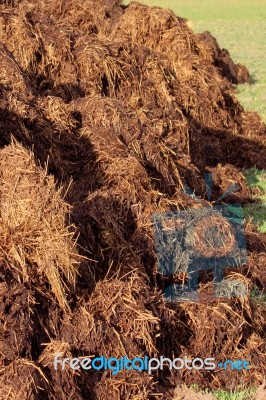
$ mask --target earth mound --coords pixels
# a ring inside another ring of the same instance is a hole
[[[234,388],[238,383],[249,386],[262,384],[265,373],[265,305],[247,295],[240,297],[212,296],[212,272],[207,270],[201,274],[198,302],[167,302],[164,296],[165,288],[188,280],[188,271],[177,256],[175,273],[159,274],[153,218],[155,214],[192,210],[205,214],[211,213],[213,204],[251,203],[252,194],[246,185],[242,170],[254,166],[263,169],[266,165],[266,126],[257,114],[245,111],[232,92],[231,79],[224,79],[208,47],[191,29],[184,18],[180,18],[170,11],[133,2],[125,8],[119,0],[91,0],[37,1],[1,1],[0,10],[0,293],[0,399],[76,400],[89,398],[103,400],[173,399],[177,384],[197,384],[203,388]],[[248,372],[217,369],[212,374],[205,370],[159,370],[152,373],[123,370],[114,375],[109,371],[76,371],[68,367],[63,371],[54,369],[53,359],[59,352],[65,357],[152,357],[183,358],[247,359],[252,366]],[[249,291],[255,286],[265,291],[266,238],[247,220],[244,227],[248,253],[248,261],[239,267],[230,265],[225,270],[225,280],[238,279]],[[205,172],[213,175],[213,191],[208,197],[204,177]],[[225,232],[229,223],[216,214],[214,219]],[[183,220],[174,222],[174,229],[182,229]],[[196,232],[198,238],[204,238],[200,223]],[[163,229],[173,229],[170,220]]]

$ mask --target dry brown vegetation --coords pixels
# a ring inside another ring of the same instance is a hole
[[[0,367],[0,399],[51,400],[107,399],[136,400],[173,399],[175,387],[182,382],[211,388],[259,385],[265,376],[265,305],[250,298],[213,298],[197,303],[166,303],[162,293],[167,285],[184,280],[185,275],[165,278],[159,275],[154,240],[153,213],[209,206],[207,199],[201,204],[183,192],[185,182],[201,197],[205,196],[204,172],[212,172],[214,177],[212,200],[219,198],[233,182],[239,183],[239,190],[225,201],[250,202],[251,195],[241,171],[246,167],[266,168],[266,127],[257,114],[245,112],[233,94],[231,83],[217,66],[216,56],[190,28],[184,19],[177,17],[170,11],[133,2],[127,7],[121,5],[119,0],[61,0],[35,1],[1,1],[0,10]],[[66,356],[102,355],[108,357],[164,356],[171,358],[184,356],[222,359],[248,359],[252,366],[251,371],[216,371],[212,374],[205,371],[158,371],[152,375],[135,371],[123,371],[114,376],[107,371],[82,372],[53,370],[53,356],[60,352]],[[248,263],[239,269],[227,269],[227,278],[237,276],[250,289],[254,284],[265,291],[266,238],[247,221],[245,228],[249,255]],[[203,300],[211,290],[211,276],[205,273],[200,289]]]

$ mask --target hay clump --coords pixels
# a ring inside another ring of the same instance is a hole
[[[69,207],[62,199],[62,190],[55,190],[54,179],[36,165],[33,154],[23,148],[20,144],[15,142],[1,150],[0,171],[1,187],[0,191],[1,201],[1,251],[4,263],[15,279],[24,283],[34,282],[38,285],[47,281],[58,302],[62,308],[67,308],[66,294],[70,288],[74,288],[76,276],[76,268],[79,259],[75,249],[75,243],[72,231],[65,227],[66,217],[69,212]]]
[[[56,96],[61,96],[66,102],[81,95],[78,85],[77,69],[72,49],[73,45],[71,36],[68,32],[61,28],[54,22],[52,18],[44,17],[39,19],[35,20],[34,30],[40,44],[39,54],[39,58],[37,66],[37,77],[35,77],[36,85],[39,91]]]
[[[212,36],[210,32],[206,31],[198,35],[201,41],[208,47],[213,59],[213,63],[220,71],[221,75],[234,84],[251,83],[251,79],[248,71],[246,67],[240,64],[235,64],[231,58],[229,52],[225,49],[221,49],[216,39]]]
[[[24,115],[27,108],[27,103],[33,98],[33,94],[31,85],[29,79],[15,59],[10,51],[0,42],[0,56],[1,54],[0,63],[1,71],[0,88],[2,93],[2,97],[6,102],[7,109],[11,112],[20,115]]]
[[[49,387],[48,391],[49,395],[49,399],[53,400],[60,399],[82,400],[83,398],[80,391],[78,387],[79,383],[78,375],[77,371],[73,371],[67,364],[64,371],[60,370],[60,366],[56,371],[54,368],[54,358],[57,354],[61,354],[62,358],[73,358],[73,355],[70,350],[70,344],[56,340],[51,340],[49,343],[45,344],[45,347],[39,357],[38,362],[41,366],[47,373],[49,377]],[[83,377],[84,381],[87,377]]]
[[[159,320],[151,311],[146,308],[146,302],[150,301],[146,282],[135,273],[131,273],[123,279],[106,279],[98,282],[92,295],[80,298],[79,305],[72,315],[65,318],[60,335],[60,340],[69,344],[70,348],[77,350],[80,355],[113,358],[111,357],[122,358],[126,356],[131,359],[148,355],[158,354],[155,345],[156,337],[159,333]],[[99,399],[110,399],[114,396],[127,399],[143,399],[152,394],[155,384],[152,378],[145,372],[140,375],[137,371],[120,371],[114,375],[110,371],[92,372],[96,377],[95,393]],[[74,327],[81,327],[78,331]]]
[[[38,99],[37,106],[47,121],[48,120],[51,124],[55,131],[60,132],[66,132],[70,133],[77,128],[78,122],[69,111],[67,106],[61,97],[53,96],[48,96]]]
[[[38,38],[34,31],[34,27],[31,23],[29,16],[26,12],[22,10],[20,11],[16,9],[5,9],[1,8],[0,17],[0,40],[9,50],[24,71],[31,72],[36,72],[37,62],[37,55],[39,51],[39,45]]]
[[[67,28],[68,32],[75,33],[75,36],[80,35],[93,35],[97,34],[102,35],[108,35],[114,24],[122,13],[122,10],[120,6],[121,0],[88,0],[84,1],[80,0],[75,1],[73,0],[67,0],[61,3],[60,7],[52,0],[45,2],[36,2],[33,6],[31,1],[31,9],[37,14],[43,16],[51,15],[56,20],[57,24],[61,27]],[[24,3],[29,3],[28,0]]]
[[[95,391],[98,400],[110,400],[117,397],[121,399],[130,400],[144,400],[155,395],[157,398],[162,396],[162,394],[158,395],[158,393],[155,388],[154,389],[155,384],[150,376],[146,373],[144,373],[140,376],[138,372],[134,371],[127,371],[130,373],[123,373],[119,372],[117,376],[113,377],[106,374],[100,382],[96,384]]]
[[[236,371],[232,371],[231,384],[227,380],[228,370],[221,370],[217,369],[215,373],[221,382],[227,383],[227,389],[233,389],[238,384],[248,382],[262,382],[265,371],[265,343],[262,338],[265,325],[263,315],[259,309],[255,310],[251,300],[247,297],[243,297],[229,299],[223,298],[218,301],[209,297],[206,303],[201,305],[197,304],[181,304],[181,307],[189,317],[189,324],[192,334],[190,345],[190,353],[193,358],[197,357],[206,358],[210,353],[215,359],[223,361],[229,359],[236,360],[240,359],[247,360],[250,364],[250,370],[243,374]],[[182,374],[191,385],[196,378],[202,380],[199,383],[201,387],[205,386],[206,373],[200,374],[197,370],[192,373],[186,371]],[[204,285],[200,290],[199,295],[204,295]],[[238,274],[237,279],[242,278]],[[217,387],[213,381],[214,387]]]
[[[119,358],[126,355],[130,358],[139,357],[145,354],[153,354],[157,351],[154,345],[156,335],[158,332],[158,319],[145,306],[145,302],[148,301],[148,291],[145,281],[132,272],[128,277],[123,280],[118,279],[104,280],[98,282],[92,295],[87,298],[80,299],[80,305],[70,318],[67,317],[62,329],[62,340],[72,344],[72,346],[87,354],[100,354],[106,357],[115,357]],[[75,326],[81,326],[80,332],[75,332]]]
[[[19,358],[11,363],[5,367],[0,367],[0,399],[3,400],[9,399],[12,400],[22,399],[20,400],[34,400],[41,397],[44,390],[47,390],[48,382],[46,377],[39,366],[35,363],[28,360]]]

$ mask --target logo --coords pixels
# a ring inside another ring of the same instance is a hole
[[[212,271],[213,275],[214,297],[240,297],[246,294],[246,286],[242,281],[234,279],[224,279],[224,267],[239,267],[247,262],[246,240],[243,225],[244,220],[241,205],[236,203],[232,204],[216,205],[219,201],[238,190],[238,186],[234,184],[212,206],[187,209],[164,213],[156,213],[153,220],[154,224],[156,251],[158,260],[158,272],[164,276],[175,275],[182,273],[186,273],[188,277],[187,283],[171,285],[165,289],[165,300],[178,302],[191,301],[199,301],[198,291],[199,287],[199,271]],[[205,174],[206,185],[208,198],[210,200],[212,181],[212,174]],[[187,186],[184,191],[202,204],[202,199],[197,198]]]
[[[180,370],[184,369],[193,370],[191,369],[199,370],[203,369],[207,371],[215,370],[218,368],[226,370],[249,370],[249,362],[245,360],[238,360],[234,361],[230,360],[226,360],[224,363],[220,362],[217,365],[214,358],[197,358],[191,359],[186,356],[183,358],[176,358],[172,360],[161,356],[158,358],[150,358],[146,356],[143,358],[139,357],[132,359],[130,359],[126,356],[119,358],[111,357],[113,358],[107,358],[103,356],[99,357],[63,358],[63,354],[59,353],[54,356],[54,369],[64,371],[68,368],[75,370],[82,370],[86,371],[91,370],[97,371],[104,370],[110,370],[113,375],[117,375],[121,371],[133,370],[138,371],[146,371],[150,376],[155,371],[161,369],[168,368],[171,370]]]

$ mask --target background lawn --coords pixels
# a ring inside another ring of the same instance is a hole
[[[179,16],[187,18],[192,22],[193,30],[197,33],[209,30],[217,39],[220,46],[226,48],[230,53],[234,61],[246,65],[250,72],[255,84],[251,86],[247,84],[238,86],[239,93],[238,97],[246,110],[254,110],[260,113],[266,123],[266,0],[144,0],[140,2],[150,5],[157,5],[162,7],[171,9]]]

